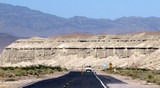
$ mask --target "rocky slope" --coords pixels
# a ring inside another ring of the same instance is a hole
[[[45,38],[35,37],[28,39],[21,39],[16,41],[4,49],[2,54],[1,55],[1,65],[4,66],[23,66],[37,64],[43,64],[56,66],[59,65],[64,67],[78,69],[83,67],[87,65],[91,65],[92,66],[96,69],[102,69],[104,65],[104,64],[108,65],[108,63],[113,63],[113,66],[124,67],[137,67],[153,69],[160,69],[160,61],[159,57],[160,51],[160,35],[157,33],[138,33],[136,34],[129,34],[107,35],[98,35],[78,34],[66,35],[56,36]]]

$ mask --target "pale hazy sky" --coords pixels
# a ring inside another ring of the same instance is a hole
[[[42,11],[43,12],[58,16],[67,18],[75,16],[84,16],[92,18],[104,18],[115,19],[120,17],[129,16],[134,16],[149,17],[151,16],[160,17],[160,0],[0,0],[0,3],[6,3],[14,5],[23,6],[29,7],[29,8]]]

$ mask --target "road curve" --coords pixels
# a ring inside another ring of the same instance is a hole
[[[21,88],[106,88],[103,84],[103,82],[99,79],[98,78],[93,72],[71,72],[63,76],[56,78],[46,80],[40,81],[30,85],[23,87]]]

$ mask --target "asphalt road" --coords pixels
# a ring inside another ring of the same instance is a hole
[[[70,72],[70,73],[60,77],[46,80],[40,81],[30,85],[23,87],[21,88],[108,88],[104,86],[103,87],[103,82],[92,72]]]

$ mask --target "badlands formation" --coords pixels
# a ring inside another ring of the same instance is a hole
[[[1,60],[0,65],[3,66],[18,66],[35,65],[40,64],[56,66],[60,66],[72,69],[77,69],[82,68],[87,65],[90,65],[95,68],[100,69],[104,68],[105,67],[110,63],[112,63],[114,67],[115,66],[120,67],[136,67],[143,68],[156,69],[160,69],[160,37],[159,33],[136,33],[132,34],[127,34],[107,35],[103,34],[103,35],[81,34],[60,35],[46,38],[35,37],[28,39],[20,39],[8,46],[4,49],[0,57]]]

